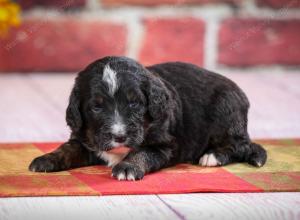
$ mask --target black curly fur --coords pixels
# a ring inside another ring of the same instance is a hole
[[[110,131],[113,111],[118,108],[126,126],[128,145],[133,149],[120,163],[113,167],[113,175],[117,178],[119,174],[126,175],[133,175],[135,179],[141,179],[147,173],[182,162],[198,163],[201,156],[206,153],[215,155],[219,165],[224,165],[234,162],[246,162],[255,166],[262,166],[266,161],[266,151],[259,145],[251,142],[247,130],[247,118],[249,103],[245,94],[234,82],[220,75],[187,63],[177,62],[159,64],[145,68],[134,60],[124,57],[106,57],[90,64],[86,69],[79,73],[72,91],[66,113],[66,120],[72,131],[71,139],[66,145],[72,148],[73,144],[79,149],[85,149],[76,151],[64,150],[59,151],[60,156],[43,156],[36,160],[30,165],[30,169],[36,171],[54,171],[103,162],[95,155],[100,151],[106,151],[111,149],[110,142],[112,138]],[[109,97],[107,85],[102,81],[103,69],[108,64],[116,72],[119,84],[118,89],[114,97]],[[67,148],[64,143],[60,148]],[[58,161],[51,163],[56,157]],[[62,156],[63,152],[69,153]]]

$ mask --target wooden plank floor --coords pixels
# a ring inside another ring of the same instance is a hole
[[[82,197],[4,198],[0,199],[0,219],[65,219],[72,217],[72,219],[81,219],[87,217],[93,219],[209,219],[300,219],[300,193],[273,193],[251,194],[244,193],[224,194],[192,194],[170,195],[130,196]],[[7,75],[3,74],[0,77],[0,142],[27,141],[63,141],[68,138],[69,132],[64,119],[69,94],[75,75],[71,74],[11,74]],[[246,93],[250,99],[251,105],[249,116],[249,133],[254,138],[275,138],[300,137],[300,75],[294,74],[251,74],[228,74],[227,76],[236,82]]]

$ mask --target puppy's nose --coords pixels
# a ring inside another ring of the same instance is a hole
[[[113,137],[115,142],[122,143],[126,141],[126,136],[122,135],[113,135]]]

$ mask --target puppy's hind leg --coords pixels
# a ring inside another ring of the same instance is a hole
[[[209,150],[200,158],[199,163],[202,166],[220,166],[236,162],[246,162],[254,166],[259,167],[263,166],[265,164],[267,157],[266,151],[259,145],[250,141],[248,138],[243,139],[239,138],[232,138],[229,144],[225,146]]]
[[[248,154],[248,158],[247,156],[246,161],[250,164],[254,166],[259,167],[263,166],[266,162],[267,158],[267,154],[265,149],[260,145],[256,143],[252,142],[250,144],[250,150],[251,150]]]

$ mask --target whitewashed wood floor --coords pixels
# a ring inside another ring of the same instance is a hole
[[[82,197],[42,197],[20,198],[0,198],[0,220],[14,219],[81,219],[85,218],[92,219],[233,219],[300,219],[300,193],[238,193],[234,194],[212,193],[197,193],[199,194],[128,196]],[[68,137],[69,131],[64,120],[68,97],[75,75],[71,74],[0,74],[0,142],[27,141],[65,141]],[[239,84],[250,98],[251,106],[249,117],[249,133],[254,138],[277,138],[300,137],[300,75],[294,74],[258,74],[227,74],[227,76]]]

